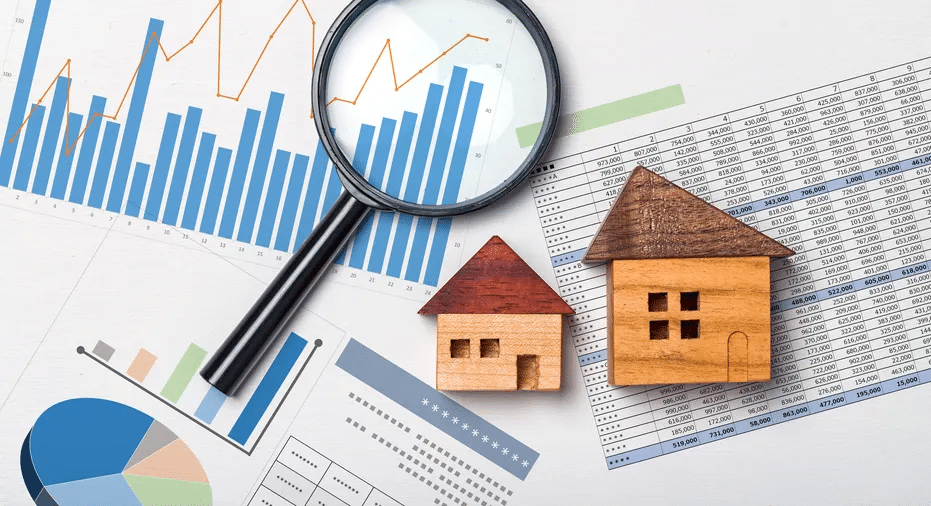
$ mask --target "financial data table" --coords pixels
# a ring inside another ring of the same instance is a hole
[[[931,57],[852,78],[548,162],[535,170],[531,187],[562,297],[577,311],[569,323],[608,467],[616,468],[931,381],[931,134],[927,109],[931,94]],[[639,164],[649,168],[793,249],[797,255],[772,261],[772,381],[765,383],[614,387],[606,383],[606,291],[604,266],[580,263],[585,250],[632,169]]]

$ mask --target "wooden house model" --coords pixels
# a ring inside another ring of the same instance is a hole
[[[594,237],[583,261],[607,262],[608,383],[618,385],[678,383],[765,381],[770,380],[770,258],[793,255],[793,251],[645,168],[636,167]]]
[[[541,278],[498,236],[494,236],[424,305],[419,314],[437,314],[437,360],[436,383],[438,390],[556,390],[560,389],[562,343],[562,315],[575,313],[548,284]]]

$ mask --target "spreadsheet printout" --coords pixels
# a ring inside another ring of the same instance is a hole
[[[931,280],[928,257],[931,246],[931,131],[926,104],[931,98],[931,57],[885,69],[554,160],[538,167],[530,180],[533,195],[561,295],[577,312],[568,320],[608,469],[613,469],[931,381]],[[771,261],[772,379],[766,383],[663,385],[615,387],[607,383],[606,283],[604,265],[579,261],[634,166],[645,166],[796,251],[795,256]]]

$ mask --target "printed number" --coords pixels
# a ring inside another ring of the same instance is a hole
[[[240,252],[244,252],[244,246],[243,248],[242,246],[238,248],[239,253]]]
[[[351,273],[350,276],[350,278],[356,278],[357,276],[357,274],[355,273]]]
[[[795,98],[797,98],[797,102],[802,102],[802,95],[800,94]]]
[[[264,256],[264,252],[262,251],[258,251],[257,254],[258,257],[260,257]]]
[[[506,20],[507,25],[508,24],[512,24],[513,22],[513,20],[509,18],[509,19]]]
[[[907,65],[907,71],[911,71],[913,70],[913,66],[911,64]]]
[[[655,142],[655,137],[654,135],[650,135],[650,141],[648,142]]]
[[[870,78],[870,82],[875,82],[875,75],[871,75]]]
[[[393,287],[394,286],[394,282],[393,281],[389,281],[388,284],[389,287]]]
[[[15,23],[19,24],[23,24],[25,23],[25,19],[21,17],[15,17],[14,19]]]
[[[3,77],[12,77],[12,73],[7,71],[4,71],[2,74]]]
[[[202,244],[206,244],[208,242],[206,238],[202,238],[201,241]]]
[[[167,235],[166,236],[170,235],[171,231],[167,229],[163,231],[163,235]]]

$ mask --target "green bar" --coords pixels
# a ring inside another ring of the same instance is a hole
[[[207,352],[195,344],[191,344],[184,354],[162,390],[161,395],[173,403],[177,403],[186,388],[196,373],[201,364],[206,357]]]
[[[572,135],[603,126],[684,104],[685,100],[681,85],[673,85],[668,87],[612,102],[560,117],[556,137],[562,137]],[[536,123],[516,129],[518,141],[521,148],[532,146],[536,141],[542,127],[542,123]]]

